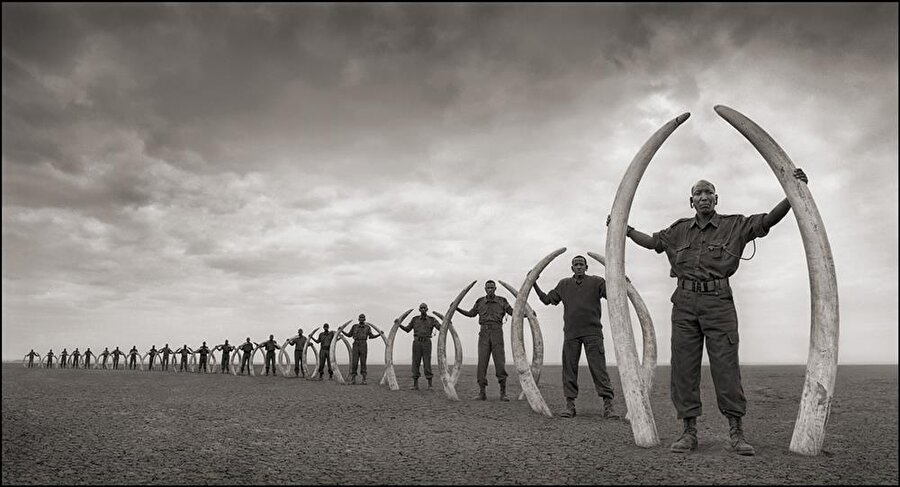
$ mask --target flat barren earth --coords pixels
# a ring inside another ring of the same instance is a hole
[[[681,432],[668,394],[669,368],[659,367],[651,399],[662,445],[647,450],[635,446],[626,420],[603,420],[588,370],[582,367],[576,419],[546,418],[533,413],[526,402],[514,400],[520,390],[513,366],[509,363],[511,403],[500,402],[491,366],[487,402],[472,400],[477,391],[474,366],[464,366],[458,388],[462,402],[451,402],[444,396],[436,376],[434,391],[409,391],[409,366],[396,366],[402,389],[394,392],[378,384],[383,367],[370,366],[369,386],[341,386],[335,383],[273,377],[69,370],[24,369],[19,363],[2,365],[2,484],[237,484],[312,483],[337,484],[697,484],[898,484],[898,366],[840,366],[823,455],[805,458],[788,450],[803,380],[803,366],[746,366],[742,369],[749,410],[745,422],[746,435],[757,451],[756,457],[740,457],[722,450],[727,438],[727,420],[718,412],[708,369],[704,369],[703,388],[704,415],[698,422],[700,450],[686,455],[670,454],[668,446]],[[540,388],[554,412],[564,406],[559,366],[545,366]],[[617,371],[611,367],[618,411],[625,415]]]

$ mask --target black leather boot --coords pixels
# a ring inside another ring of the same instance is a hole
[[[697,449],[698,445],[696,426],[696,417],[683,418],[684,425],[684,429],[680,438],[670,446],[670,451],[677,453],[685,453]]]

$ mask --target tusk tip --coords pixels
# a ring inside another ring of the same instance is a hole
[[[726,112],[731,111],[735,111],[732,109],[724,105],[716,105],[715,104],[714,109],[719,115],[724,115]]]
[[[675,118],[675,123],[679,125],[685,122],[690,116],[690,112],[686,112]]]

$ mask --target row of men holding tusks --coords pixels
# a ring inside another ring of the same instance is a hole
[[[741,455],[755,455],[754,448],[745,440],[741,420],[746,411],[746,401],[742,387],[738,356],[738,323],[729,279],[737,270],[746,244],[767,234],[790,211],[790,202],[785,198],[768,213],[751,215],[723,215],[715,212],[718,196],[712,183],[701,179],[692,186],[689,202],[695,216],[680,219],[667,228],[648,235],[628,226],[626,236],[641,247],[666,254],[671,265],[671,277],[677,278],[677,287],[672,296],[672,348],[670,394],[679,419],[683,420],[683,433],[670,447],[671,452],[682,453],[698,449],[696,419],[702,412],[700,397],[701,359],[705,340],[719,410],[729,420],[729,450]],[[614,393],[607,373],[601,321],[600,299],[606,297],[606,281],[601,277],[586,274],[588,261],[582,256],[575,256],[571,262],[572,277],[560,280],[554,290],[544,293],[535,281],[534,290],[545,305],[564,304],[564,342],[562,352],[562,378],[566,405],[560,416],[567,418],[576,416],[575,401],[578,394],[578,365],[583,347],[596,391],[604,399],[603,417],[617,417],[613,405]],[[514,311],[507,300],[495,294],[496,284],[487,280],[484,296],[479,298],[470,310],[456,309],[462,315],[479,318],[477,381],[480,389],[477,399],[486,400],[486,375],[489,359],[493,359],[502,401],[507,401],[504,345],[502,323]],[[436,319],[427,315],[428,307],[424,302],[408,326],[400,326],[405,332],[414,331],[413,356],[413,389],[418,389],[419,364],[423,363],[428,386],[433,386],[430,363],[432,331],[442,326]],[[355,383],[358,364],[365,385],[367,340],[381,335],[372,333],[372,325],[360,314],[358,322],[345,335],[354,339],[351,357],[351,383]],[[242,374],[253,349],[266,349],[266,373],[275,373],[274,351],[279,348],[271,335],[269,340],[258,344],[248,340],[238,348],[243,352]],[[318,373],[320,381],[326,362],[331,373],[329,351],[334,335],[325,324],[323,333],[312,339],[321,344]],[[307,339],[300,334],[288,341],[295,346],[295,373],[303,373],[302,351]],[[205,343],[195,352],[185,346],[173,353],[182,353],[181,368],[185,367],[187,354],[200,353],[200,368],[205,369],[208,350]],[[235,348],[226,342],[213,348],[223,351],[223,372],[227,370],[228,354]],[[167,367],[168,345],[160,350],[151,349],[149,353],[163,353],[163,367]],[[808,179],[802,170],[796,169],[793,177],[807,184]],[[112,353],[115,368],[121,351],[103,351],[101,358]],[[137,349],[130,350],[130,366],[134,367]],[[51,350],[47,359],[50,366],[53,355]],[[90,351],[84,355],[87,366]],[[31,351],[31,360],[38,355]],[[78,363],[76,348],[74,362]]]

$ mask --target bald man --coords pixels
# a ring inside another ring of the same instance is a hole
[[[669,449],[677,454],[697,449],[696,418],[702,414],[700,392],[702,352],[705,340],[719,410],[728,419],[730,441],[726,448],[740,455],[755,455],[755,450],[744,438],[742,419],[746,411],[746,401],[742,387],[738,356],[739,337],[737,316],[729,279],[737,270],[746,244],[767,235],[771,227],[781,221],[790,209],[790,202],[785,198],[768,213],[748,216],[718,214],[715,210],[718,200],[714,184],[701,179],[692,186],[689,204],[696,214],[692,217],[679,219],[669,227],[651,235],[640,232],[629,226],[625,235],[640,246],[660,253],[665,252],[671,265],[670,276],[677,279],[677,287],[672,296],[672,320],[671,397],[679,418],[684,422],[683,434]],[[800,168],[792,175],[807,184],[808,178]]]

